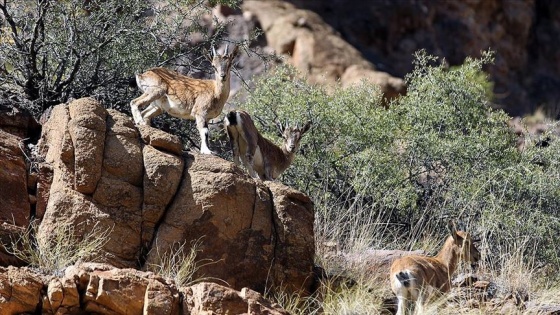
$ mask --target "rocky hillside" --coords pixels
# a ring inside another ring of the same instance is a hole
[[[557,109],[560,98],[560,43],[557,39],[560,32],[560,2],[553,0],[521,0],[517,1],[503,0],[438,1],[424,0],[380,1],[314,0],[287,0],[298,8],[313,11],[379,70],[401,78],[412,70],[412,54],[419,49],[426,49],[429,53],[444,57],[452,65],[460,64],[468,56],[479,56],[481,50],[491,49],[496,52],[495,64],[488,69],[495,83],[496,102],[514,116],[532,112],[539,106],[552,108],[553,114],[558,115]]]

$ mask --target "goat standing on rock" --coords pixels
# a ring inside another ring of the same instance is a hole
[[[474,241],[468,233],[461,231],[457,231],[456,226],[454,222],[449,222],[448,227],[451,235],[447,239],[443,247],[435,257],[431,257],[416,255],[406,256],[394,261],[391,267],[390,274],[391,289],[398,298],[398,306],[397,315],[403,315],[408,313],[412,307],[411,303],[416,301],[415,314],[423,314],[423,305],[426,300],[428,285],[442,292],[448,292],[451,287],[451,276],[455,271],[461,259],[468,262],[475,263],[480,259],[480,253],[474,245]]]
[[[302,137],[310,128],[312,122],[308,122],[302,127],[292,127],[284,126],[277,122],[277,126],[284,140],[281,148],[262,136],[256,128],[252,118],[246,111],[233,111],[228,113],[225,119],[225,123],[233,152],[233,159],[235,164],[239,166],[241,161],[253,178],[259,178],[263,180],[274,180],[283,172],[287,169],[292,162],[298,149]]]
[[[226,48],[224,55],[220,55],[212,48],[213,55],[211,61],[215,74],[215,80],[196,79],[182,75],[165,68],[154,68],[136,76],[137,86],[144,92],[141,96],[131,101],[130,105],[134,120],[137,125],[149,125],[151,118],[166,112],[175,117],[186,119],[195,120],[197,128],[200,134],[201,141],[200,152],[204,154],[212,154],[208,147],[208,120],[216,117],[221,113],[230,91],[230,69],[238,50],[237,45],[229,56]],[[140,112],[140,108],[146,108]]]

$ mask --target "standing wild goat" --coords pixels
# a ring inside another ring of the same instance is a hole
[[[224,55],[220,55],[212,48],[213,55],[211,59],[212,66],[215,71],[215,80],[194,79],[164,68],[154,68],[136,76],[137,85],[144,93],[139,97],[131,101],[130,105],[135,124],[149,124],[151,118],[166,112],[173,116],[180,118],[195,120],[201,139],[200,153],[212,154],[208,147],[208,120],[217,117],[221,112],[230,92],[230,69],[239,47],[236,46],[230,55],[225,51]],[[140,112],[146,105],[146,108]]]
[[[240,160],[253,178],[259,178],[263,180],[274,180],[283,172],[287,169],[292,162],[298,149],[301,138],[310,128],[312,122],[308,122],[301,128],[297,127],[287,127],[277,122],[277,126],[284,140],[281,148],[262,136],[257,130],[251,117],[246,111],[232,111],[226,115],[225,123],[233,152],[233,159],[235,164],[240,166]]]
[[[403,315],[412,310],[412,302],[416,302],[416,314],[422,314],[423,310],[423,305],[427,299],[427,295],[428,285],[442,292],[449,292],[451,285],[451,277],[458,265],[460,259],[475,264],[480,258],[480,253],[473,244],[475,242],[468,233],[461,231],[457,231],[455,223],[450,221],[448,226],[451,235],[447,239],[439,253],[434,257],[430,257],[418,255],[405,256],[394,261],[391,267],[390,274],[391,289],[398,298],[398,308],[397,315]]]

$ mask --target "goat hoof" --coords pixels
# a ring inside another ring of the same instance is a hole
[[[202,154],[217,155],[217,153],[208,149],[201,149],[200,152]]]

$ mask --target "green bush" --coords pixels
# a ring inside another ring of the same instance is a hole
[[[462,66],[450,68],[438,63],[438,59],[419,51],[416,55],[416,69],[406,77],[408,88],[407,95],[394,100],[387,109],[382,106],[380,92],[372,85],[367,83],[348,89],[336,89],[328,93],[319,87],[309,85],[290,68],[280,67],[258,82],[255,90],[240,107],[256,116],[257,126],[267,137],[275,139],[274,120],[313,121],[312,131],[303,138],[300,155],[282,178],[284,182],[308,193],[316,203],[316,234],[319,239],[344,243],[356,235],[356,224],[346,224],[351,221],[376,230],[383,247],[403,246],[394,239],[419,238],[424,231],[442,230],[448,218],[456,218],[466,227],[488,238],[490,246],[497,246],[514,238],[527,239],[527,251],[539,247],[538,258],[554,262],[559,251],[552,236],[560,231],[558,216],[560,187],[557,149],[558,143],[546,148],[532,148],[520,153],[515,147],[515,136],[506,124],[509,118],[503,111],[490,109],[489,103],[491,85],[481,68],[492,61],[492,53],[484,53],[480,59],[467,58]]]

